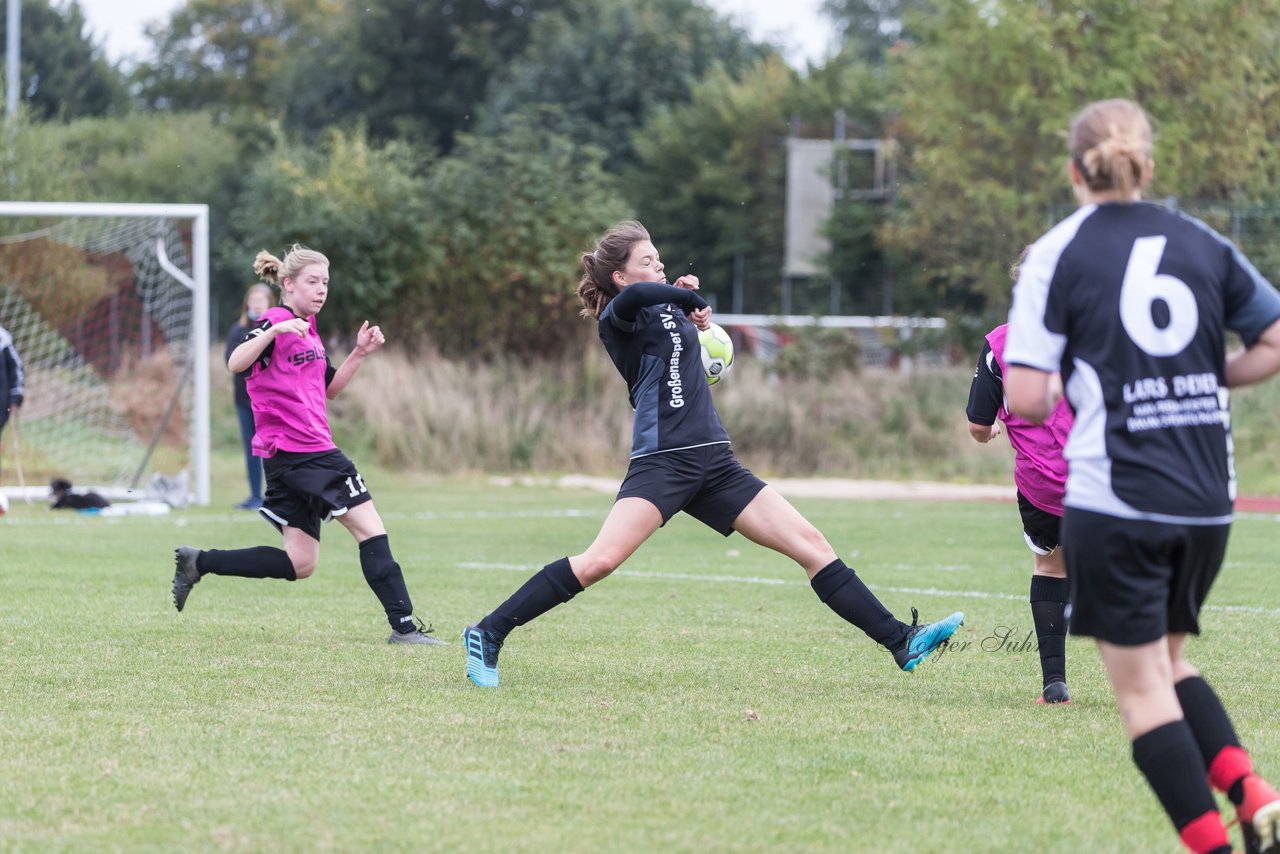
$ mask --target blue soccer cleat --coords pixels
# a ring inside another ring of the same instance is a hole
[[[469,678],[477,687],[497,687],[499,683],[497,660],[503,642],[495,639],[492,634],[472,624],[463,630],[462,637],[467,654],[466,672]]]
[[[912,612],[913,621],[903,642],[893,653],[896,662],[903,671],[912,672],[926,658],[941,646],[946,644],[964,620],[963,612],[955,612],[942,620],[924,625],[918,625],[918,610],[913,607]]]

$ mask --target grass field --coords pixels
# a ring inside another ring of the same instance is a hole
[[[910,675],[816,600],[797,567],[736,537],[724,540],[685,517],[676,518],[611,579],[512,635],[502,656],[502,688],[483,692],[466,682],[457,632],[509,594],[537,566],[586,546],[611,502],[595,493],[383,474],[368,478],[419,610],[452,645],[444,648],[394,648],[345,530],[329,525],[318,574],[299,584],[207,577],[179,616],[168,603],[173,546],[233,547],[278,541],[254,515],[221,510],[242,496],[228,487],[216,491],[216,506],[157,518],[109,519],[56,514],[18,502],[0,525],[0,848],[5,850],[456,851],[1179,851],[1175,835],[1136,770],[1093,650],[1086,641],[1069,642],[1068,666],[1074,701],[1069,707],[1036,707],[1039,675],[1035,650],[1009,649],[1032,629],[1025,599],[1030,564],[1013,505],[796,501],[899,616],[915,603],[925,620],[962,608],[969,616],[956,648]],[[1275,714],[1275,653],[1280,642],[1280,591],[1273,582],[1277,517],[1241,517],[1192,658],[1217,685],[1261,771],[1280,778],[1280,733]],[[1013,630],[1009,644],[991,640],[1003,626]]]

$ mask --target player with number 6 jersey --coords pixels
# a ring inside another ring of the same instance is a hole
[[[1084,205],[1035,244],[1023,266],[1010,327],[1005,361],[1051,372],[1061,368],[1066,393],[1075,410],[1076,426],[1066,453],[1072,467],[1065,504],[1114,517],[1206,525],[1229,522],[1234,494],[1224,356],[1226,328],[1239,332],[1248,346],[1280,315],[1280,298],[1238,249],[1203,223],[1153,203]]]
[[[1210,784],[1235,804],[1247,852],[1280,851],[1280,796],[1257,774],[1214,690],[1184,656],[1189,635],[1200,633],[1199,613],[1224,559],[1235,493],[1228,388],[1262,380],[1280,370],[1280,296],[1235,246],[1203,223],[1140,199],[1154,171],[1152,129],[1144,111],[1130,100],[1109,100],[1089,104],[1072,122],[1067,172],[1081,207],[1034,243],[1016,281],[1005,351],[1005,388],[1011,412],[1041,422],[1052,411],[1051,374],[1060,371],[1075,418],[1064,452],[1069,464],[1062,532],[1069,577],[1072,633],[1095,637],[1132,746],[1132,755],[1189,851],[1228,854],[1232,851]],[[1226,357],[1226,329],[1239,334],[1245,348]]]
[[[282,290],[282,305],[268,310],[228,357],[228,369],[245,377],[254,417],[253,453],[263,459],[268,488],[259,512],[282,534],[284,549],[263,546],[232,550],[178,548],[172,589],[175,608],[182,611],[193,587],[205,574],[295,580],[311,576],[318,561],[321,523],[335,518],[356,538],[364,577],[382,605],[392,629],[388,643],[441,644],[415,616],[401,568],[392,555],[385,529],[359,470],[332,442],[325,402],[337,396],[351,381],[365,358],[386,343],[381,328],[364,323],[357,333],[355,348],[339,368],[333,368],[317,329],[316,316],[325,303],[329,288],[329,262],[323,254],[294,244],[283,261],[264,251],[255,258],[254,272]]]

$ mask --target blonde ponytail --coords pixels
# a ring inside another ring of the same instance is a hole
[[[1147,176],[1153,150],[1152,133],[1149,119],[1139,105],[1123,98],[1091,103],[1073,119],[1070,132],[1070,147],[1071,155],[1091,191],[1115,191],[1124,199],[1140,191]]]

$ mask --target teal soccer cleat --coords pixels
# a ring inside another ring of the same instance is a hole
[[[467,655],[466,672],[471,681],[478,687],[498,687],[499,677],[497,662],[502,643],[494,639],[493,635],[472,624],[463,630],[462,636]]]
[[[933,652],[946,643],[964,621],[964,612],[955,612],[942,620],[924,625],[918,625],[918,610],[913,607],[912,612],[913,621],[901,646],[893,651],[895,661],[902,670],[911,672]]]

